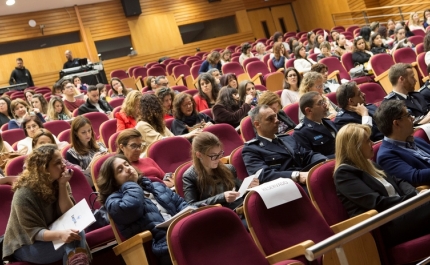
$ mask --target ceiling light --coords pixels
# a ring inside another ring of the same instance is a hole
[[[6,3],[6,5],[10,6],[15,4],[15,0],[7,0]]]

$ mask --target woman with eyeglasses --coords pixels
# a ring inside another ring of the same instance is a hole
[[[258,89],[257,91],[253,82],[249,80],[243,80],[239,85],[238,91],[239,95],[239,99],[242,104],[246,101],[246,97],[247,95],[251,95],[252,97],[251,105],[255,107],[258,103],[259,98],[262,93]]]
[[[163,115],[164,120],[175,118],[173,116],[173,103],[175,96],[175,92],[171,89],[167,87],[161,87],[155,90],[155,94],[158,98],[162,104],[164,116]]]
[[[134,91],[129,92],[122,104],[120,112],[115,113],[115,117],[117,121],[117,132],[125,129],[134,128],[136,125],[136,120],[138,119],[140,99],[142,97],[142,93],[139,91],[134,90]]]
[[[165,185],[159,182],[153,181],[138,173],[125,156],[118,154],[108,158],[102,165],[97,183],[99,190],[99,200],[106,208],[109,215],[113,220],[121,235],[126,239],[128,239],[142,232],[149,230],[152,235],[152,250],[156,257],[159,265],[172,265],[166,239],[167,230],[162,228],[156,228],[156,225],[162,223],[178,213],[189,205],[180,196]]]
[[[78,98],[75,97],[80,93],[78,93],[74,84],[69,81],[64,81],[62,84],[62,88],[64,96],[63,100],[65,105],[70,112],[72,112],[76,109],[77,109],[86,102],[82,99]]]
[[[229,87],[223,87],[220,91],[218,96],[217,101],[212,110],[213,115],[215,123],[224,123],[229,124],[235,128],[239,126],[242,119],[248,115],[248,113],[251,109],[251,104],[253,99],[252,95],[245,95],[245,100],[242,104],[240,101],[237,89]]]
[[[73,118],[72,114],[66,107],[62,99],[61,98],[53,97],[48,104],[47,119],[48,120],[50,121],[55,120],[63,120],[68,121],[70,122]]]
[[[297,45],[294,51],[295,56],[294,67],[295,68],[301,73],[305,73],[310,71],[311,70],[311,66],[316,63],[316,62],[309,58],[307,56],[305,47],[301,45]]]
[[[12,119],[13,119],[13,115],[11,109],[11,101],[8,99],[10,98],[2,97],[0,99],[0,127],[7,123]]]
[[[200,205],[204,204],[211,205],[220,204],[233,210],[238,206],[242,204],[244,198],[236,199],[240,194],[238,191],[241,185],[241,180],[237,179],[235,168],[229,164],[223,164],[220,160],[224,155],[221,142],[214,134],[207,132],[203,132],[195,137],[192,144],[192,166],[186,170],[183,176],[183,188],[185,201],[193,205]],[[248,187],[251,188],[259,185],[259,181],[256,177]]]
[[[138,130],[134,129],[124,129],[118,136],[116,142],[117,149],[117,153],[125,156],[131,164],[137,171],[140,174],[151,179],[153,178],[164,179],[163,182],[169,187],[174,187],[174,182],[170,176],[165,178],[166,174],[157,164],[157,163],[150,158],[141,158],[142,152],[144,145],[141,134]]]
[[[380,213],[413,197],[420,193],[413,186],[406,181],[388,174],[382,170],[382,168],[371,160],[374,155],[373,147],[373,143],[370,139],[371,130],[369,126],[358,124],[347,124],[340,129],[336,137],[335,167],[334,180],[336,187],[337,194],[345,209],[350,217],[356,216],[370,210],[375,209]],[[393,246],[426,235],[430,233],[430,228],[427,223],[430,218],[429,203],[425,204],[408,212],[380,227],[382,238],[387,246]],[[429,192],[426,189],[420,192]]]
[[[173,105],[175,119],[172,123],[171,130],[174,135],[181,135],[191,141],[195,136],[201,133],[202,129],[210,126],[214,124],[214,121],[210,117],[203,113],[198,113],[196,109],[196,105],[192,95],[182,92],[175,96],[175,99]]]
[[[355,66],[356,65],[364,65],[364,69],[369,70],[371,70],[371,67],[369,61],[373,53],[371,52],[370,51],[366,41],[365,40],[362,36],[357,36],[359,37],[354,38],[354,46],[352,56],[352,60]]]
[[[197,94],[193,96],[196,103],[197,111],[201,112],[202,111],[213,107],[218,96],[219,90],[218,86],[214,78],[211,74],[205,73],[204,74],[200,74],[198,78],[198,92]]]
[[[302,77],[298,71],[293,67],[292,67],[285,69],[285,78],[284,87],[282,91],[281,98],[281,102],[283,107],[287,106],[288,105],[299,101],[299,95],[298,91],[301,83]]]
[[[312,72],[305,73],[303,78],[299,89],[299,94],[300,96],[308,92],[313,91],[317,91],[323,98],[326,101],[328,110],[327,112],[328,114],[326,118],[331,119],[335,118],[339,110],[339,107],[337,106],[332,102],[331,102],[329,98],[324,95],[324,78],[322,74],[316,72],[310,71]],[[304,118],[304,114],[299,110],[299,121],[300,121]]]
[[[46,119],[48,107],[48,103],[42,94],[35,94],[32,96],[32,100],[31,105],[32,107],[31,111],[36,112],[40,112],[42,116]]]
[[[113,77],[110,83],[112,90],[111,98],[124,98],[127,96],[128,92],[128,90],[127,89],[119,78]]]
[[[23,140],[18,141],[17,148],[18,152],[22,154],[29,154],[32,152],[33,148],[32,141],[33,141],[33,137],[37,134],[40,129],[44,128],[43,124],[37,116],[29,116],[24,119],[22,124],[24,132],[26,138],[22,139]],[[57,138],[54,135],[55,142],[59,147],[60,149],[64,147],[69,143],[65,142],[59,142]]]
[[[34,110],[34,111],[29,113],[29,105],[23,100],[19,98],[12,101],[10,107],[11,108],[14,119],[11,119],[8,123],[8,129],[11,129],[22,128],[22,123],[24,119],[28,116],[37,116],[43,124],[45,120],[43,116],[38,110]]]
[[[135,128],[140,132],[145,143],[145,145],[142,149],[142,152],[146,152],[146,148],[152,143],[156,141],[164,138],[174,136],[174,135],[166,126],[163,117],[163,108],[158,98],[153,94],[143,94],[140,101],[140,111],[139,115],[140,119],[137,124]]]

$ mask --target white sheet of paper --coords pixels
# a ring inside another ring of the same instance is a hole
[[[83,199],[75,205],[65,213],[61,216],[53,223],[49,226],[49,230],[53,230],[53,231],[57,230],[76,229],[80,232],[96,221],[92,212],[85,199]],[[65,243],[60,240],[56,241],[53,241],[54,249],[56,250],[61,247]]]
[[[261,173],[263,169],[261,169],[256,172],[256,173],[245,178],[242,183],[238,191],[241,194],[235,199],[237,200],[243,196],[246,192],[247,191],[250,184],[254,178],[258,178]]]
[[[301,198],[302,196],[298,188],[293,180],[286,178],[280,178],[275,180],[265,183],[251,189],[249,190],[254,190],[259,193],[267,208],[268,209],[272,208],[285,203]]]
[[[170,218],[170,219],[156,225],[156,228],[168,228],[171,223],[176,219],[183,214],[187,212],[190,212],[197,209],[197,208],[198,207],[190,205],[183,209],[175,215]]]

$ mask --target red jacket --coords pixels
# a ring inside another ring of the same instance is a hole
[[[196,103],[196,107],[198,112],[200,112],[204,110],[209,109],[207,101],[198,94],[195,94],[193,97]]]
[[[125,129],[134,128],[136,125],[136,121],[133,117],[129,116],[128,116],[123,112],[117,112],[115,115],[116,120],[117,118],[117,132]]]

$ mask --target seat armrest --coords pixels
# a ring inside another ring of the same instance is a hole
[[[257,80],[261,75],[262,77],[262,73],[259,73],[257,74],[253,77],[251,79],[252,82],[256,82],[254,81]]]
[[[375,76],[375,82],[377,82],[384,78],[388,76],[388,74],[389,70],[386,71],[381,74],[376,76],[376,73]]]
[[[336,79],[339,84],[340,82],[338,78],[338,76],[340,72],[339,70],[336,70],[332,72],[332,73],[327,76],[327,79]]]
[[[331,228],[335,234],[342,231],[365,220],[377,214],[378,212],[375,210],[370,210],[366,212],[357,216],[350,218],[344,221],[331,226]]]
[[[128,251],[134,249],[132,248],[139,247],[144,253],[144,250],[143,243],[147,242],[151,240],[152,240],[152,235],[149,231],[145,231],[143,232],[138,234],[134,236],[115,247],[113,249],[116,255],[122,255]]]
[[[292,259],[299,256],[305,255],[305,253],[306,249],[314,245],[314,241],[308,240],[303,242],[302,242],[293,246],[275,253],[266,257],[266,259],[270,264],[274,264],[285,260]]]

